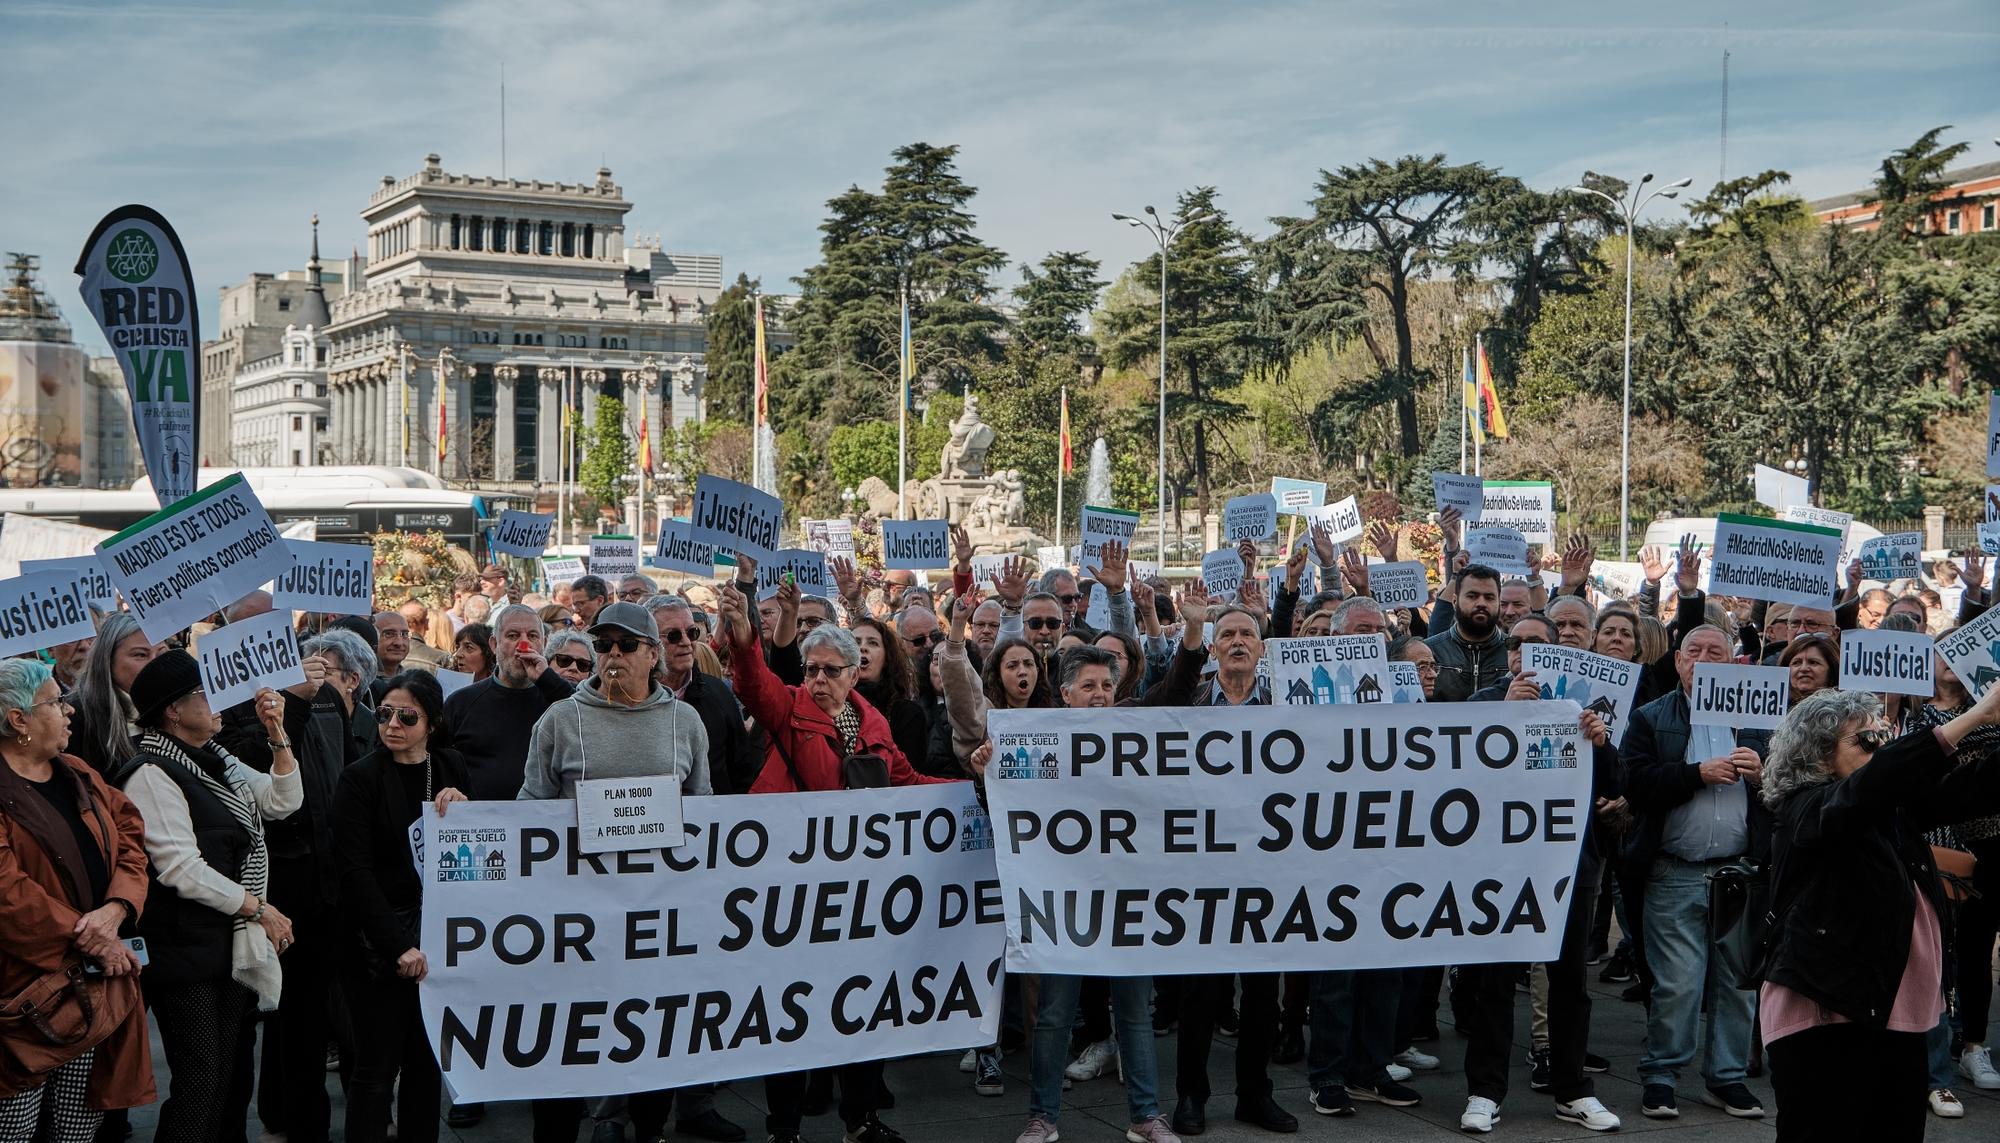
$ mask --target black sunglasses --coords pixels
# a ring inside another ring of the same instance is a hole
[[[949,637],[943,630],[934,630],[926,635],[914,637],[909,640],[914,646],[920,647],[935,646],[944,642]]]
[[[1041,617],[1024,619],[1024,627],[1033,630],[1049,630],[1058,629],[1063,626],[1063,620],[1059,618]]]
[[[415,727],[422,717],[422,712],[413,708],[382,706],[376,710],[376,721],[381,725],[388,725],[393,718],[405,727]]]
[[[686,628],[665,628],[661,633],[665,642],[671,644],[678,644],[684,639],[690,643],[698,641],[704,630],[698,626],[690,626]]]
[[[1870,727],[1854,733],[1850,737],[1856,746],[1868,753],[1873,753],[1893,741],[1895,736],[1893,731],[1886,727]]]
[[[598,654],[607,654],[615,648],[624,654],[632,654],[640,647],[643,641],[639,637],[627,635],[616,639],[605,637],[597,637],[593,639],[593,647]]]
[[[559,653],[551,656],[549,660],[551,664],[559,668],[575,669],[588,671],[594,666],[594,662],[590,659]]]

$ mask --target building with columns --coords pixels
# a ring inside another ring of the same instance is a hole
[[[720,256],[663,253],[657,240],[628,242],[624,216],[633,208],[605,167],[589,182],[576,184],[449,173],[434,153],[416,174],[384,177],[362,212],[368,228],[365,275],[331,305],[326,378],[331,409],[324,457],[328,463],[411,465],[461,485],[530,495],[549,505],[560,480],[560,410],[567,402],[588,426],[602,396],[623,400],[635,446],[641,401],[655,445],[672,427],[701,420],[706,315],[723,285]]]
[[[312,247],[305,274],[305,287],[295,306],[287,304],[288,317],[273,353],[241,364],[227,389],[230,399],[228,463],[258,467],[300,467],[331,463],[327,370],[330,347],[325,331],[331,321],[318,242],[318,217],[312,219]]]
[[[271,386],[280,364],[306,364],[286,361],[297,332],[311,327],[318,386],[325,386],[324,336],[329,300],[341,297],[348,283],[359,280],[361,259],[357,251],[328,271],[318,265],[317,219],[315,215],[311,265],[307,269],[253,274],[241,282],[220,289],[216,307],[203,316],[216,327],[216,336],[202,344],[202,417],[199,446],[204,466],[288,464],[291,448],[302,448],[306,465],[332,463],[324,448],[327,405],[324,392],[316,393],[316,414],[297,407],[283,415],[317,416],[302,423],[314,436],[289,446],[281,444],[273,427],[262,424],[265,414],[278,415],[266,402],[291,393],[293,383],[306,383],[306,378],[286,375],[280,388]],[[258,427],[246,435],[238,427],[245,416],[257,418]]]

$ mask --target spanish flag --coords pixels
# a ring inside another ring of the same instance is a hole
[[[900,354],[899,352],[901,395],[902,407],[906,410],[912,408],[912,387],[917,374],[911,328],[911,319],[907,290],[903,290],[901,299]]]
[[[1061,391],[1059,431],[1059,442],[1061,471],[1065,474],[1073,473],[1074,469],[1069,410],[1067,399],[1067,390],[1065,385]]]
[[[445,460],[448,429],[446,414],[446,401],[444,389],[441,383],[438,394],[437,459],[440,471]]]
[[[1471,351],[1466,351],[1462,354],[1463,366],[1462,391],[1462,409],[1471,437],[1475,444],[1483,444],[1485,437],[1480,407],[1481,403]]]
[[[761,295],[755,301],[754,357],[755,391],[754,428],[768,422],[768,362],[766,334]]]
[[[653,466],[648,426],[648,419],[645,393],[642,388],[640,392],[641,408],[641,417],[639,429],[639,467],[641,472],[650,472]]]
[[[1496,439],[1507,439],[1509,435],[1507,424],[1499,403],[1487,356],[1483,348],[1483,342],[1477,342],[1477,381],[1480,405],[1486,429]]]

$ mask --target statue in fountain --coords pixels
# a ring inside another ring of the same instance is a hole
[[[980,418],[976,394],[968,391],[962,413],[952,424],[950,437],[940,453],[939,475],[926,480],[908,482],[904,490],[911,518],[943,518],[966,527],[975,542],[990,550],[1013,547],[1032,550],[1042,539],[1025,526],[1026,482],[1019,470],[987,472],[987,456],[996,438],[995,430]]]

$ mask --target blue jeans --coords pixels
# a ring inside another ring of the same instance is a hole
[[[1315,1090],[1331,1085],[1376,1086],[1388,1080],[1387,1067],[1393,1050],[1404,969],[1328,971],[1313,973],[1310,996],[1309,1085]]]
[[[1059,1118],[1062,1085],[1072,1031],[1077,1021],[1082,977],[1044,974],[1040,978],[1040,992],[1034,1031],[1029,1114],[1055,1124]],[[1158,1114],[1158,1086],[1154,1036],[1149,1005],[1152,984],[1151,977],[1109,977],[1109,985],[1130,1121],[1136,1123]]]
[[[1934,1090],[1950,1088],[1955,1077],[1955,1060],[1951,1051],[1952,1031],[1948,1018],[1941,1018],[1938,1024],[1926,1037],[1926,1044],[1930,1077],[1930,1088]]]
[[[1758,994],[1732,987],[1743,966],[1730,963],[1710,930],[1708,876],[1723,864],[1692,862],[1662,854],[1653,860],[1644,900],[1644,950],[1654,981],[1647,1023],[1646,1050],[1638,1068],[1642,1082],[1675,1086],[1679,1070],[1693,1062],[1700,1035],[1705,998],[1708,1013],[1705,1078],[1711,1089],[1744,1081]]]

